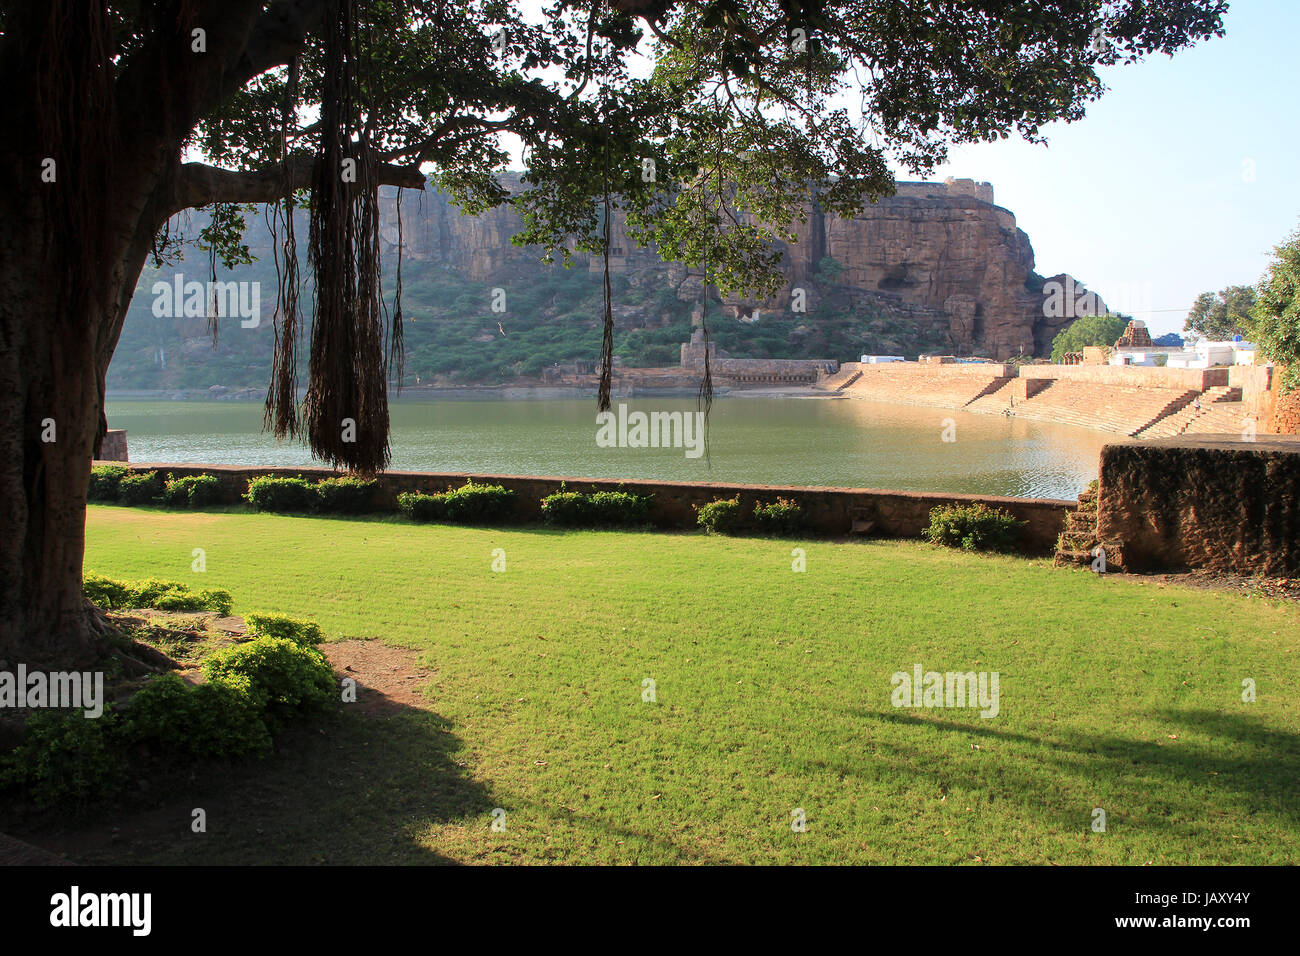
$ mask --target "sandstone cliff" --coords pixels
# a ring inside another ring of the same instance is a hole
[[[951,179],[943,183],[899,183],[897,195],[867,206],[849,220],[808,207],[804,224],[795,223],[798,241],[782,246],[787,283],[774,299],[760,302],[736,297],[724,300],[733,315],[746,317],[798,310],[800,298],[814,322],[818,304],[826,297],[944,334],[954,351],[1006,357],[1023,351],[1047,356],[1052,339],[1073,317],[1047,315],[1044,283],[1068,281],[1068,275],[1044,278],[1035,274],[1033,248],[1011,212],[994,204],[991,185]],[[444,194],[432,189],[423,195],[402,193],[403,254],[410,259],[444,264],[478,282],[526,280],[541,251],[510,244],[522,224],[512,209],[501,207],[477,216],[463,216]],[[639,248],[627,239],[620,216],[613,223],[612,270],[673,287],[684,301],[699,298],[704,292],[683,266],[663,263],[652,249]],[[382,193],[384,254],[396,252],[396,190],[386,188]],[[840,262],[843,272],[832,283],[818,273],[824,256]],[[581,255],[577,260],[596,272],[600,261]],[[503,178],[510,189],[521,188],[518,175]]]

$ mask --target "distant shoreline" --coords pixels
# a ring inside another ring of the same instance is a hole
[[[595,397],[595,385],[571,385],[427,386],[405,386],[400,393],[390,390],[389,398],[396,401],[415,399],[450,400],[544,400]],[[215,392],[209,389],[109,389],[106,394],[107,401],[151,400],[159,401],[264,402],[266,393],[264,388],[230,388]],[[760,398],[795,398],[840,399],[843,395],[815,390],[809,386],[791,385],[750,388],[715,386],[715,397]],[[625,400],[651,396],[693,398],[698,396],[698,388],[675,386],[671,387],[621,386],[615,385],[612,398]]]

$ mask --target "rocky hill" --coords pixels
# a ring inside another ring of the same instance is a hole
[[[723,302],[732,318],[791,315],[792,291],[800,288],[808,312],[800,317],[816,321],[817,308],[828,295],[837,296],[837,305],[869,310],[938,332],[952,350],[1004,357],[1022,352],[1049,355],[1051,339],[1072,319],[1045,315],[1043,284],[1055,280],[1085,291],[1066,276],[1044,278],[1035,274],[1033,248],[1011,212],[994,204],[991,184],[949,179],[942,183],[899,183],[896,195],[865,207],[852,220],[829,215],[812,205],[805,208],[806,223],[795,225],[798,242],[782,243],[787,283],[775,298],[762,302],[731,297]],[[513,210],[503,207],[467,218],[438,191],[422,198],[408,191],[402,197],[404,253],[413,260],[445,264],[471,280],[487,283],[517,280],[535,266],[540,250],[510,245],[510,238],[523,227]],[[663,263],[653,249],[639,248],[627,239],[622,218],[616,215],[612,230],[611,270],[671,288],[682,302],[702,299],[700,282],[679,265]],[[383,190],[385,253],[397,250],[396,189]],[[841,266],[840,274],[830,281],[818,274],[827,256]],[[580,255],[578,260],[594,273],[602,264]],[[517,176],[504,180],[511,189],[521,188]]]
[[[1045,306],[1053,279],[1082,293],[1068,276],[1037,276],[1030,242],[1009,211],[994,204],[991,185],[953,179],[944,183],[899,183],[898,192],[846,220],[809,206],[796,241],[783,246],[786,283],[774,298],[763,302],[706,295],[699,278],[628,241],[620,217],[612,225],[612,253],[616,354],[625,367],[677,366],[695,307],[703,304],[713,342],[733,358],[855,360],[862,352],[909,355],[937,351],[1004,358],[1024,352],[1045,356],[1056,333],[1072,320]],[[593,361],[599,353],[602,304],[600,259],[579,254],[572,270],[540,263],[540,250],[511,244],[522,223],[508,207],[464,217],[443,193],[402,191],[403,300],[408,381],[439,384],[498,383],[534,379],[557,363]],[[177,316],[155,308],[154,284],[209,280],[205,255],[143,275],[107,379],[110,389],[263,389],[269,376],[275,283],[271,237],[260,213],[248,216],[247,242],[257,262],[231,271],[219,270],[218,279],[249,282],[260,287],[261,323],[224,322],[215,349],[203,315]],[[396,190],[385,188],[381,194],[386,289],[392,291],[398,239]],[[205,220],[201,210],[190,216],[182,231],[194,236]],[[300,254],[306,248],[306,222],[298,230]],[[518,176],[509,176],[506,185],[519,189]]]

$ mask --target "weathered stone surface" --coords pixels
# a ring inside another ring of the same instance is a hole
[[[1122,540],[1126,568],[1137,570],[1194,568],[1285,576],[1300,574],[1300,439],[1291,436],[1263,437],[1253,442],[1229,435],[1149,441],[1120,441],[1102,449],[1099,494],[1099,533],[1102,540]]]
[[[757,307],[766,315],[790,310],[792,290],[802,289],[813,321],[818,300],[814,283],[823,256],[834,257],[845,269],[837,282],[854,298],[855,308],[870,307],[885,315],[947,331],[954,349],[1004,358],[1021,352],[1048,355],[1052,338],[1073,319],[1045,315],[1042,279],[1033,274],[1034,255],[1027,235],[1017,228],[1012,212],[994,205],[991,185],[951,179],[944,183],[898,183],[898,194],[866,207],[850,220],[826,214],[811,205],[790,225],[798,241],[780,244],[788,282],[772,299],[760,301],[732,295],[723,301],[735,314],[747,314]],[[539,261],[540,249],[513,246],[509,239],[523,228],[520,218],[503,206],[474,217],[462,216],[446,197],[433,189],[422,197],[406,190],[402,197],[403,241],[407,257],[446,264],[481,282],[500,280]],[[702,297],[702,285],[677,264],[666,270],[653,249],[639,248],[626,234],[622,216],[616,214],[611,230],[611,269],[621,274],[663,269],[655,279],[675,289],[684,302]],[[390,245],[396,242],[396,190],[382,193],[383,236]],[[602,269],[600,258],[583,254],[576,257],[594,271]],[[1052,277],[1082,293],[1084,288],[1065,275]],[[518,176],[502,177],[511,190],[523,188]]]

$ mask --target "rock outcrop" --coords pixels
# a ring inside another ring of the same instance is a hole
[[[943,183],[898,183],[897,195],[866,206],[850,220],[825,213],[811,205],[805,210],[806,222],[794,224],[797,242],[781,244],[787,282],[774,298],[760,301],[734,296],[723,301],[736,317],[805,311],[814,322],[818,304],[832,294],[855,310],[867,310],[908,323],[944,329],[953,350],[1001,358],[1023,353],[1049,355],[1052,338],[1075,318],[1073,311],[1046,307],[1053,281],[1083,293],[1083,287],[1066,275],[1044,278],[1034,273],[1034,255],[1028,236],[1017,227],[1013,213],[994,204],[990,184],[950,179]],[[513,210],[502,206],[476,216],[463,216],[446,196],[432,189],[423,196],[407,191],[402,198],[404,256],[444,264],[479,282],[524,280],[540,258],[540,250],[510,244],[523,225]],[[685,302],[702,296],[701,283],[679,264],[665,264],[651,248],[638,247],[627,237],[621,216],[612,223],[611,270],[671,285]],[[386,187],[381,194],[385,254],[396,251],[396,190]],[[828,277],[822,265],[827,256],[840,264],[840,275]],[[593,271],[601,269],[600,259],[582,254],[575,257]],[[502,179],[511,190],[523,188],[516,174]]]

